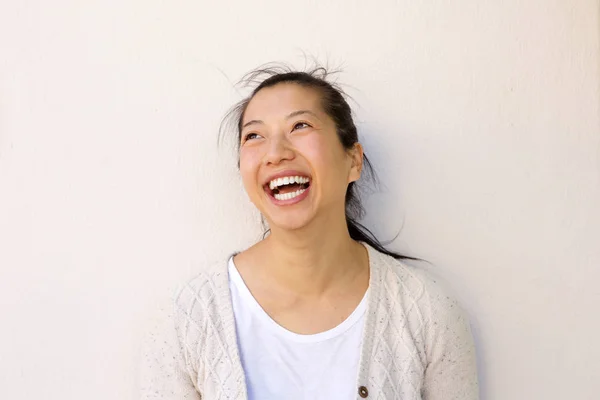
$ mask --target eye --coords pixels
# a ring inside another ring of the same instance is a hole
[[[308,123],[304,122],[299,122],[295,124],[293,130],[307,128],[305,127],[310,127],[310,125]]]
[[[260,136],[256,133],[249,133],[244,136],[244,140],[242,141],[246,142],[246,141],[258,138]]]

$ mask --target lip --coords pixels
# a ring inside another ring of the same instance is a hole
[[[272,203],[278,206],[283,206],[292,205],[299,202],[303,200],[309,195],[309,191],[311,190],[311,186],[309,186],[304,192],[297,196],[291,199],[287,200],[279,200],[274,197],[268,190],[265,190],[265,192]]]

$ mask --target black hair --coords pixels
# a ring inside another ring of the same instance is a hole
[[[284,83],[291,83],[316,90],[320,95],[324,112],[334,121],[339,139],[342,145],[346,150],[350,150],[358,141],[358,133],[352,115],[352,111],[346,99],[347,95],[337,83],[328,80],[329,76],[340,71],[328,71],[325,67],[319,66],[307,71],[298,71],[284,64],[267,64],[246,74],[240,82],[245,86],[255,86],[251,94],[232,107],[222,120],[220,128],[220,139],[226,127],[234,122],[237,133],[237,145],[238,155],[241,139],[243,118],[247,107],[251,100],[260,90]],[[355,240],[365,242],[380,252],[398,259],[419,260],[389,250],[378,240],[372,232],[358,221],[364,216],[365,211],[359,196],[355,181],[348,184],[345,199],[345,212],[347,225],[350,237]],[[363,153],[363,172],[376,184],[377,178],[370,160]],[[263,235],[266,236],[269,232],[268,228]]]

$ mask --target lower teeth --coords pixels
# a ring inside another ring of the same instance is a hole
[[[294,198],[303,193],[306,189],[301,189],[294,192],[287,193],[283,194],[274,194],[274,197],[278,200],[288,200]]]

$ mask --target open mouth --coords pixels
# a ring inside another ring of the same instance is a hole
[[[310,178],[302,176],[290,176],[288,177],[276,178],[269,182],[265,187],[265,189],[271,196],[280,201],[289,200],[301,195],[303,193],[310,187]]]

